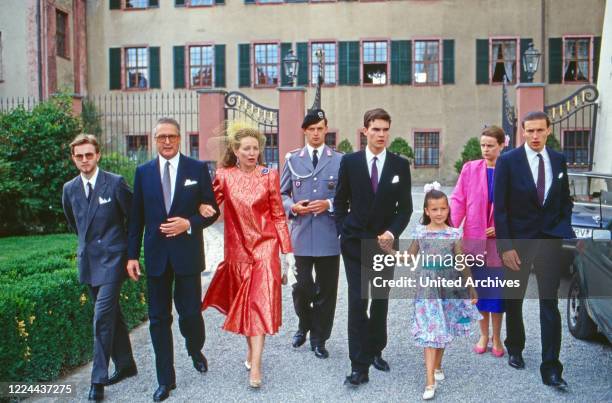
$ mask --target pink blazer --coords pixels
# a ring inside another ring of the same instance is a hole
[[[493,209],[488,210],[488,194],[486,166],[486,161],[483,159],[466,162],[463,167],[450,201],[451,205],[451,222],[453,226],[460,227],[463,223],[463,230],[464,248],[466,252],[477,254],[486,251],[487,265],[493,267],[499,267],[503,265],[496,248],[495,239],[487,239],[485,234],[486,228],[494,226]]]

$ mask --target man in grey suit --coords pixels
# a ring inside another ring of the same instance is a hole
[[[78,235],[77,259],[80,282],[88,285],[94,304],[93,328],[94,332],[94,347],[91,386],[88,399],[96,401],[104,400],[104,386],[116,383],[123,379],[137,374],[137,369],[134,361],[127,327],[120,308],[119,299],[122,283],[126,279],[127,247],[127,221],[133,194],[122,177],[99,169],[97,165],[100,158],[99,146],[95,136],[88,134],[79,134],[70,144],[72,159],[81,174],[64,184],[62,199],[63,209],[69,225]],[[109,379],[108,374],[108,364],[111,357],[115,365],[115,372]]]
[[[325,139],[328,129],[325,114],[321,109],[310,110],[303,120],[302,127],[306,140],[306,146],[288,153],[281,177],[281,192],[285,209],[291,223],[290,228],[296,263],[296,283],[293,287],[293,295],[294,307],[299,319],[298,329],[293,338],[293,347],[299,347],[305,343],[307,334],[310,330],[310,343],[316,357],[326,359],[329,355],[325,344],[331,333],[335,311],[338,284],[340,247],[333,215],[333,201],[336,189],[337,179],[342,154],[325,145]],[[313,265],[317,277],[313,280],[312,271]]]

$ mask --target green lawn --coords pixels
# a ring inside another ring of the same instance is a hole
[[[23,236],[0,238],[0,266],[7,261],[17,259],[21,259],[29,256],[38,255],[42,252],[57,250],[64,250],[71,247],[76,253],[77,241],[76,235],[72,234],[54,234],[52,235],[30,236]]]

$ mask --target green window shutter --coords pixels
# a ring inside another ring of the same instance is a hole
[[[185,0],[175,0],[175,6],[178,7],[184,7],[185,5]]]
[[[360,81],[359,77],[360,67],[360,43],[357,41],[351,41],[349,42],[339,42],[338,45],[339,52],[338,63],[339,72],[338,73],[338,85],[359,85]]]
[[[109,90],[121,90],[121,48],[109,48]]]
[[[489,84],[489,39],[476,39],[476,84]]]
[[[520,75],[521,73],[520,82],[523,83],[532,82],[533,80],[529,81],[528,82],[527,77],[526,66],[524,65],[523,58],[524,54],[529,47],[529,45],[533,42],[533,38],[521,38],[520,41]]]
[[[149,6],[147,7],[151,8],[155,8],[159,7],[159,1],[157,0],[149,0]]]
[[[594,50],[593,55],[593,83],[597,83],[599,64],[600,58],[601,42],[601,38],[600,36],[598,37],[594,37],[593,40],[593,47]]]
[[[185,88],[185,46],[173,46],[173,54],[174,76],[174,88]]]
[[[225,0],[215,0],[215,4],[218,5],[223,5],[225,4]]]
[[[121,8],[121,0],[110,0],[109,2],[109,6],[110,10],[122,9]]]
[[[149,84],[149,88],[160,88],[160,47],[149,47],[149,69],[150,75]]]
[[[215,71],[214,78],[214,87],[226,87],[225,60],[225,45],[221,44],[222,45],[214,45],[214,63],[215,63],[214,67]]]
[[[549,84],[557,84],[562,82],[562,38],[549,38],[549,58],[548,62],[549,80]]]
[[[251,85],[250,47],[250,44],[239,44],[239,84],[238,82],[239,87],[250,87]]]
[[[397,41],[391,41],[391,84],[395,84],[406,85],[411,83],[412,57],[412,42],[408,40],[399,40]]]
[[[284,71],[283,61],[287,55],[288,53],[292,48],[292,44],[290,43],[281,43],[281,58],[280,69],[279,73],[281,77],[280,78],[281,86],[285,86],[289,85],[289,79],[286,75]]]
[[[442,49],[443,54],[442,67],[443,68],[442,75],[442,84],[455,84],[455,45],[454,40],[443,40],[442,43],[443,48]]]
[[[301,85],[303,86],[308,85],[309,81],[309,65],[308,61],[309,57],[308,50],[308,42],[296,43],[296,51],[299,64],[297,81],[297,85]]]

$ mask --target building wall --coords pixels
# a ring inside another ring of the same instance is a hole
[[[416,168],[413,175],[417,181],[431,180],[452,181],[457,177],[453,166],[468,138],[478,135],[484,124],[501,124],[501,85],[476,85],[476,40],[497,36],[532,38],[537,49],[545,49],[548,37],[569,34],[601,34],[604,0],[544,0],[546,30],[542,36],[542,2],[532,0],[434,0],[430,1],[414,0],[370,2],[347,2],[258,5],[245,5],[243,1],[227,0],[225,5],[201,8],[174,8],[174,1],[160,1],[160,7],[154,9],[122,11],[109,9],[107,2],[88,2],[88,43],[90,92],[94,94],[109,92],[109,48],[136,45],[160,46],[161,64],[161,91],[173,91],[173,46],[196,42],[209,42],[226,45],[227,90],[239,89],[261,104],[275,107],[279,104],[277,89],[238,88],[238,44],[256,41],[300,42],[328,39],[340,41],[380,38],[393,40],[432,37],[455,40],[455,84],[429,87],[390,85],[376,87],[350,86],[324,87],[322,94],[322,106],[327,112],[330,127],[338,131],[338,142],[347,137],[357,149],[358,131],[362,125],[363,111],[381,106],[392,114],[392,136],[403,136],[413,146],[414,129],[440,129],[440,168]],[[576,87],[572,85],[550,85],[546,91],[546,103],[551,103],[571,93]],[[308,88],[306,104],[310,105],[314,96],[314,88]],[[546,78],[545,72],[541,69],[538,76]]]
[[[600,94],[599,102],[600,106],[598,113],[598,121],[596,130],[593,171],[605,173],[612,173],[612,158],[610,158],[610,151],[612,148],[612,107],[610,104],[612,101],[612,6],[608,3],[606,3],[605,18],[603,28],[603,35],[600,67],[599,72],[598,87]]]

